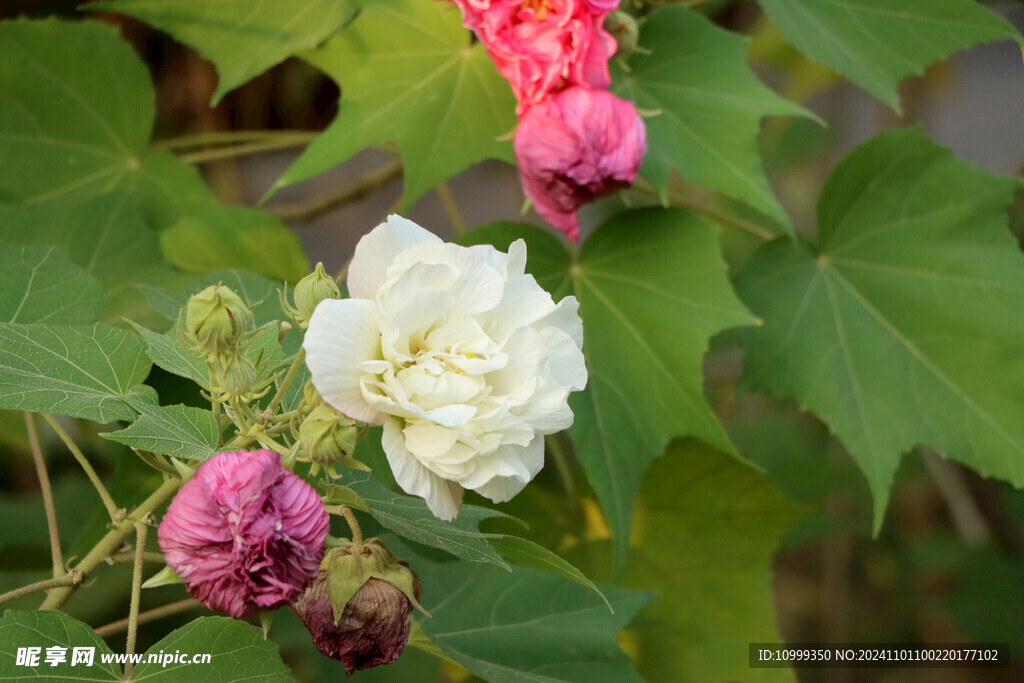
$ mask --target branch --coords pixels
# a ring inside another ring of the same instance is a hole
[[[31,412],[25,410],[24,415],[31,450],[40,484],[49,533],[54,578],[66,575],[61,549],[53,496],[47,470],[39,442],[35,423]]]
[[[397,159],[387,165],[359,176],[354,183],[336,194],[324,197],[319,197],[307,202],[266,206],[264,210],[282,220],[290,222],[307,222],[347,204],[357,201],[372,191],[398,177],[402,174],[402,161]]]
[[[118,508],[95,471],[82,452],[71,438],[52,416],[45,413],[41,415],[71,452],[82,468],[99,495],[112,521],[118,521],[120,516]]]

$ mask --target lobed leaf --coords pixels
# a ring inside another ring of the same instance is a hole
[[[794,399],[821,417],[847,448],[868,480],[874,499],[875,528],[880,526],[894,475],[902,454],[917,444],[926,445],[987,475],[1024,486],[1024,352],[1020,344],[1024,320],[1024,258],[1006,226],[1006,210],[1017,187],[1016,181],[977,170],[930,141],[919,128],[885,132],[854,150],[832,171],[819,200],[818,247],[783,239],[764,245],[739,274],[738,289],[752,310],[764,319],[766,324],[745,334],[745,386]]]
[[[1003,18],[972,0],[902,0],[896,4],[888,0],[760,0],[761,6],[789,42],[809,57],[835,70],[883,101],[897,112],[901,112],[897,84],[906,76],[923,73],[925,66],[934,61],[946,58],[954,52],[977,44],[1007,39],[1022,40],[1018,31]]]
[[[138,449],[186,460],[205,461],[214,454],[220,441],[220,428],[212,412],[208,410],[180,405],[165,406],[144,406],[140,417],[125,429],[101,434],[105,438]]]
[[[0,321],[24,324],[42,323],[55,324],[86,324],[94,321],[105,303],[102,287],[97,280],[71,262],[65,253],[55,247],[33,246],[15,246],[0,239]]]

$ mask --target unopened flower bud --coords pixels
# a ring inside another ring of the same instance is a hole
[[[296,320],[302,324],[307,323],[314,310],[321,301],[328,299],[336,299],[341,297],[340,290],[335,280],[326,273],[322,263],[318,262],[313,273],[305,277],[296,284],[293,295],[296,312]]]
[[[256,381],[257,372],[254,364],[248,357],[242,354],[234,354],[230,356],[225,356],[222,363],[214,367],[214,382],[221,389],[230,394],[242,394],[252,389]]]
[[[605,18],[604,27],[615,39],[617,45],[616,56],[622,56],[636,51],[638,45],[639,27],[635,18],[626,12],[617,10],[612,12]]]
[[[405,562],[394,558],[382,545],[369,543],[331,549],[324,558],[318,579],[291,607],[303,622],[321,653],[343,662],[348,676],[356,671],[394,662],[402,652],[408,639],[412,607],[422,594],[422,585],[418,577]]]
[[[366,469],[363,465],[351,457],[356,445],[357,435],[357,422],[338,412],[328,405],[321,402],[306,416],[299,430],[299,434],[305,459],[311,462],[324,465],[341,464],[359,469]]]
[[[186,308],[185,325],[186,331],[191,340],[208,353],[222,353],[234,349],[251,322],[252,318],[251,310],[234,291],[224,285],[213,285],[190,297]]]

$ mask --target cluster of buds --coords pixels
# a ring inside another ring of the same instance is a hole
[[[306,329],[313,312],[321,301],[341,298],[341,293],[337,281],[326,273],[322,263],[318,262],[313,272],[298,282],[295,287],[293,293],[294,305],[288,304],[286,291],[281,293],[280,298],[282,308],[299,329]]]
[[[422,592],[420,580],[407,563],[392,556],[378,540],[372,539],[349,546],[333,548],[326,553],[320,567],[319,577],[291,607],[303,622],[321,653],[343,662],[347,675],[359,670],[394,662],[402,652],[408,639],[412,606],[425,612],[418,602]]]
[[[210,371],[210,382],[216,393],[229,397],[246,394],[252,390],[257,378],[257,368],[245,352],[251,342],[252,336],[249,330],[253,318],[251,310],[236,292],[222,284],[210,286],[191,296],[183,312],[185,318],[178,323],[183,340],[192,352],[202,355]]]

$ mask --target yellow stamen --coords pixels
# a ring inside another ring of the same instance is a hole
[[[523,0],[521,7],[524,9],[532,10],[538,21],[545,21],[548,12],[555,10],[550,0]]]

